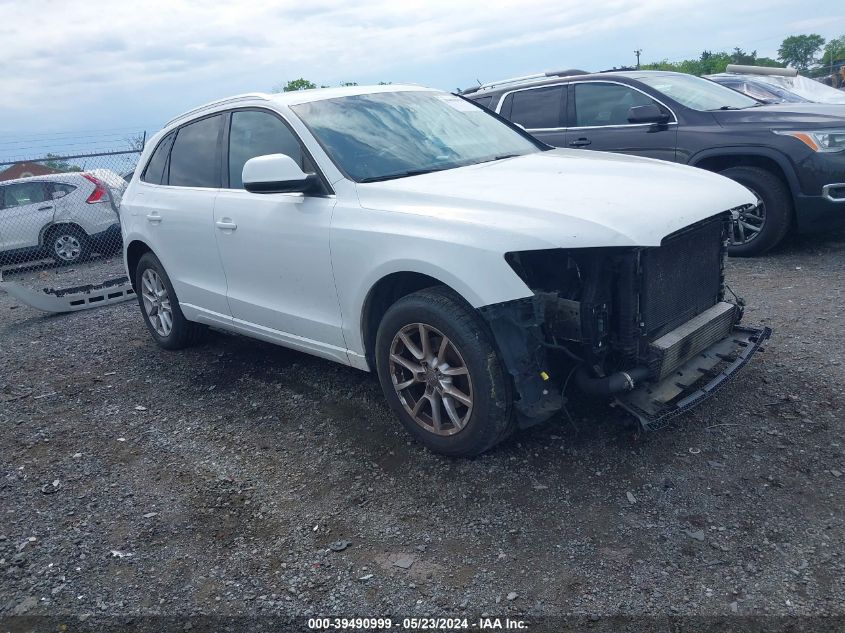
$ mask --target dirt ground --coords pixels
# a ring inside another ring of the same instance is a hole
[[[0,614],[128,615],[222,614],[299,616],[715,615],[845,615],[845,413],[845,233],[822,238],[800,239],[766,258],[730,261],[729,285],[749,302],[745,322],[773,327],[773,338],[739,378],[714,398],[664,431],[636,435],[620,413],[601,404],[576,403],[575,426],[561,419],[524,433],[475,461],[442,459],[413,444],[387,409],[373,375],[241,337],[215,333],[202,347],[175,353],[159,350],[148,335],[135,302],[60,316],[45,316],[0,293],[0,513]]]

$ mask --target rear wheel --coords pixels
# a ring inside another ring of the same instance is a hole
[[[135,289],[144,320],[152,336],[161,347],[171,350],[181,349],[197,343],[203,338],[207,330],[205,326],[189,321],[184,316],[179,305],[174,289],[162,265],[156,256],[149,252],[141,257],[135,272]]]
[[[778,245],[786,235],[791,225],[793,214],[793,204],[790,192],[786,184],[777,176],[764,168],[745,166],[738,166],[721,171],[720,174],[745,186],[756,196],[758,203],[754,208],[735,212],[730,237],[729,253],[734,256],[753,256],[762,254]]]
[[[489,449],[506,437],[513,427],[510,385],[486,327],[478,314],[457,295],[447,288],[435,287],[414,293],[401,299],[388,309],[379,327],[375,350],[378,375],[388,403],[410,433],[431,450],[450,456],[475,456]]]
[[[77,226],[60,224],[51,230],[46,240],[50,255],[58,265],[71,265],[85,260],[90,256],[91,248],[91,240],[85,232]]]

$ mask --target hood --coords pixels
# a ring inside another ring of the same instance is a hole
[[[359,200],[364,208],[433,217],[441,221],[474,225],[507,250],[511,241],[533,248],[621,246],[657,246],[665,236],[689,225],[736,207],[755,203],[756,199],[746,188],[724,177],[699,169],[651,159],[593,151],[560,149],[405,178],[357,185]],[[521,235],[525,240],[510,240]]]
[[[761,105],[741,110],[723,110],[711,112],[722,126],[758,124],[770,129],[793,129],[797,126],[807,126],[811,129],[829,127],[845,128],[845,104],[791,103]]]

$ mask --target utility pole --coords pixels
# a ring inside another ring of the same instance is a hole
[[[637,69],[640,69],[640,56],[642,52],[642,49],[636,49],[634,52],[636,56],[637,60],[637,66],[636,64]]]

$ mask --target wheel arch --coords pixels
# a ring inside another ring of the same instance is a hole
[[[130,242],[126,248],[126,267],[130,282],[134,290],[137,292],[137,288],[135,288],[135,273],[138,264],[142,256],[148,252],[153,252],[149,245],[141,240],[135,239]]]
[[[718,172],[732,167],[743,166],[758,167],[768,170],[785,182],[789,190],[794,202],[800,190],[800,185],[796,174],[788,159],[778,152],[764,148],[714,148],[716,149],[702,151],[691,158],[689,165],[714,172]]]
[[[423,273],[405,270],[391,273],[380,278],[370,289],[365,297],[361,312],[360,328],[364,351],[367,362],[371,368],[375,368],[374,357],[375,342],[378,328],[385,314],[390,307],[403,297],[423,289],[438,286],[446,287],[462,297],[452,286],[435,277]]]
[[[50,235],[54,232],[62,228],[70,226],[80,231],[85,235],[90,237],[83,227],[76,223],[68,221],[69,222],[52,222],[43,226],[39,235],[39,246],[46,247]]]

